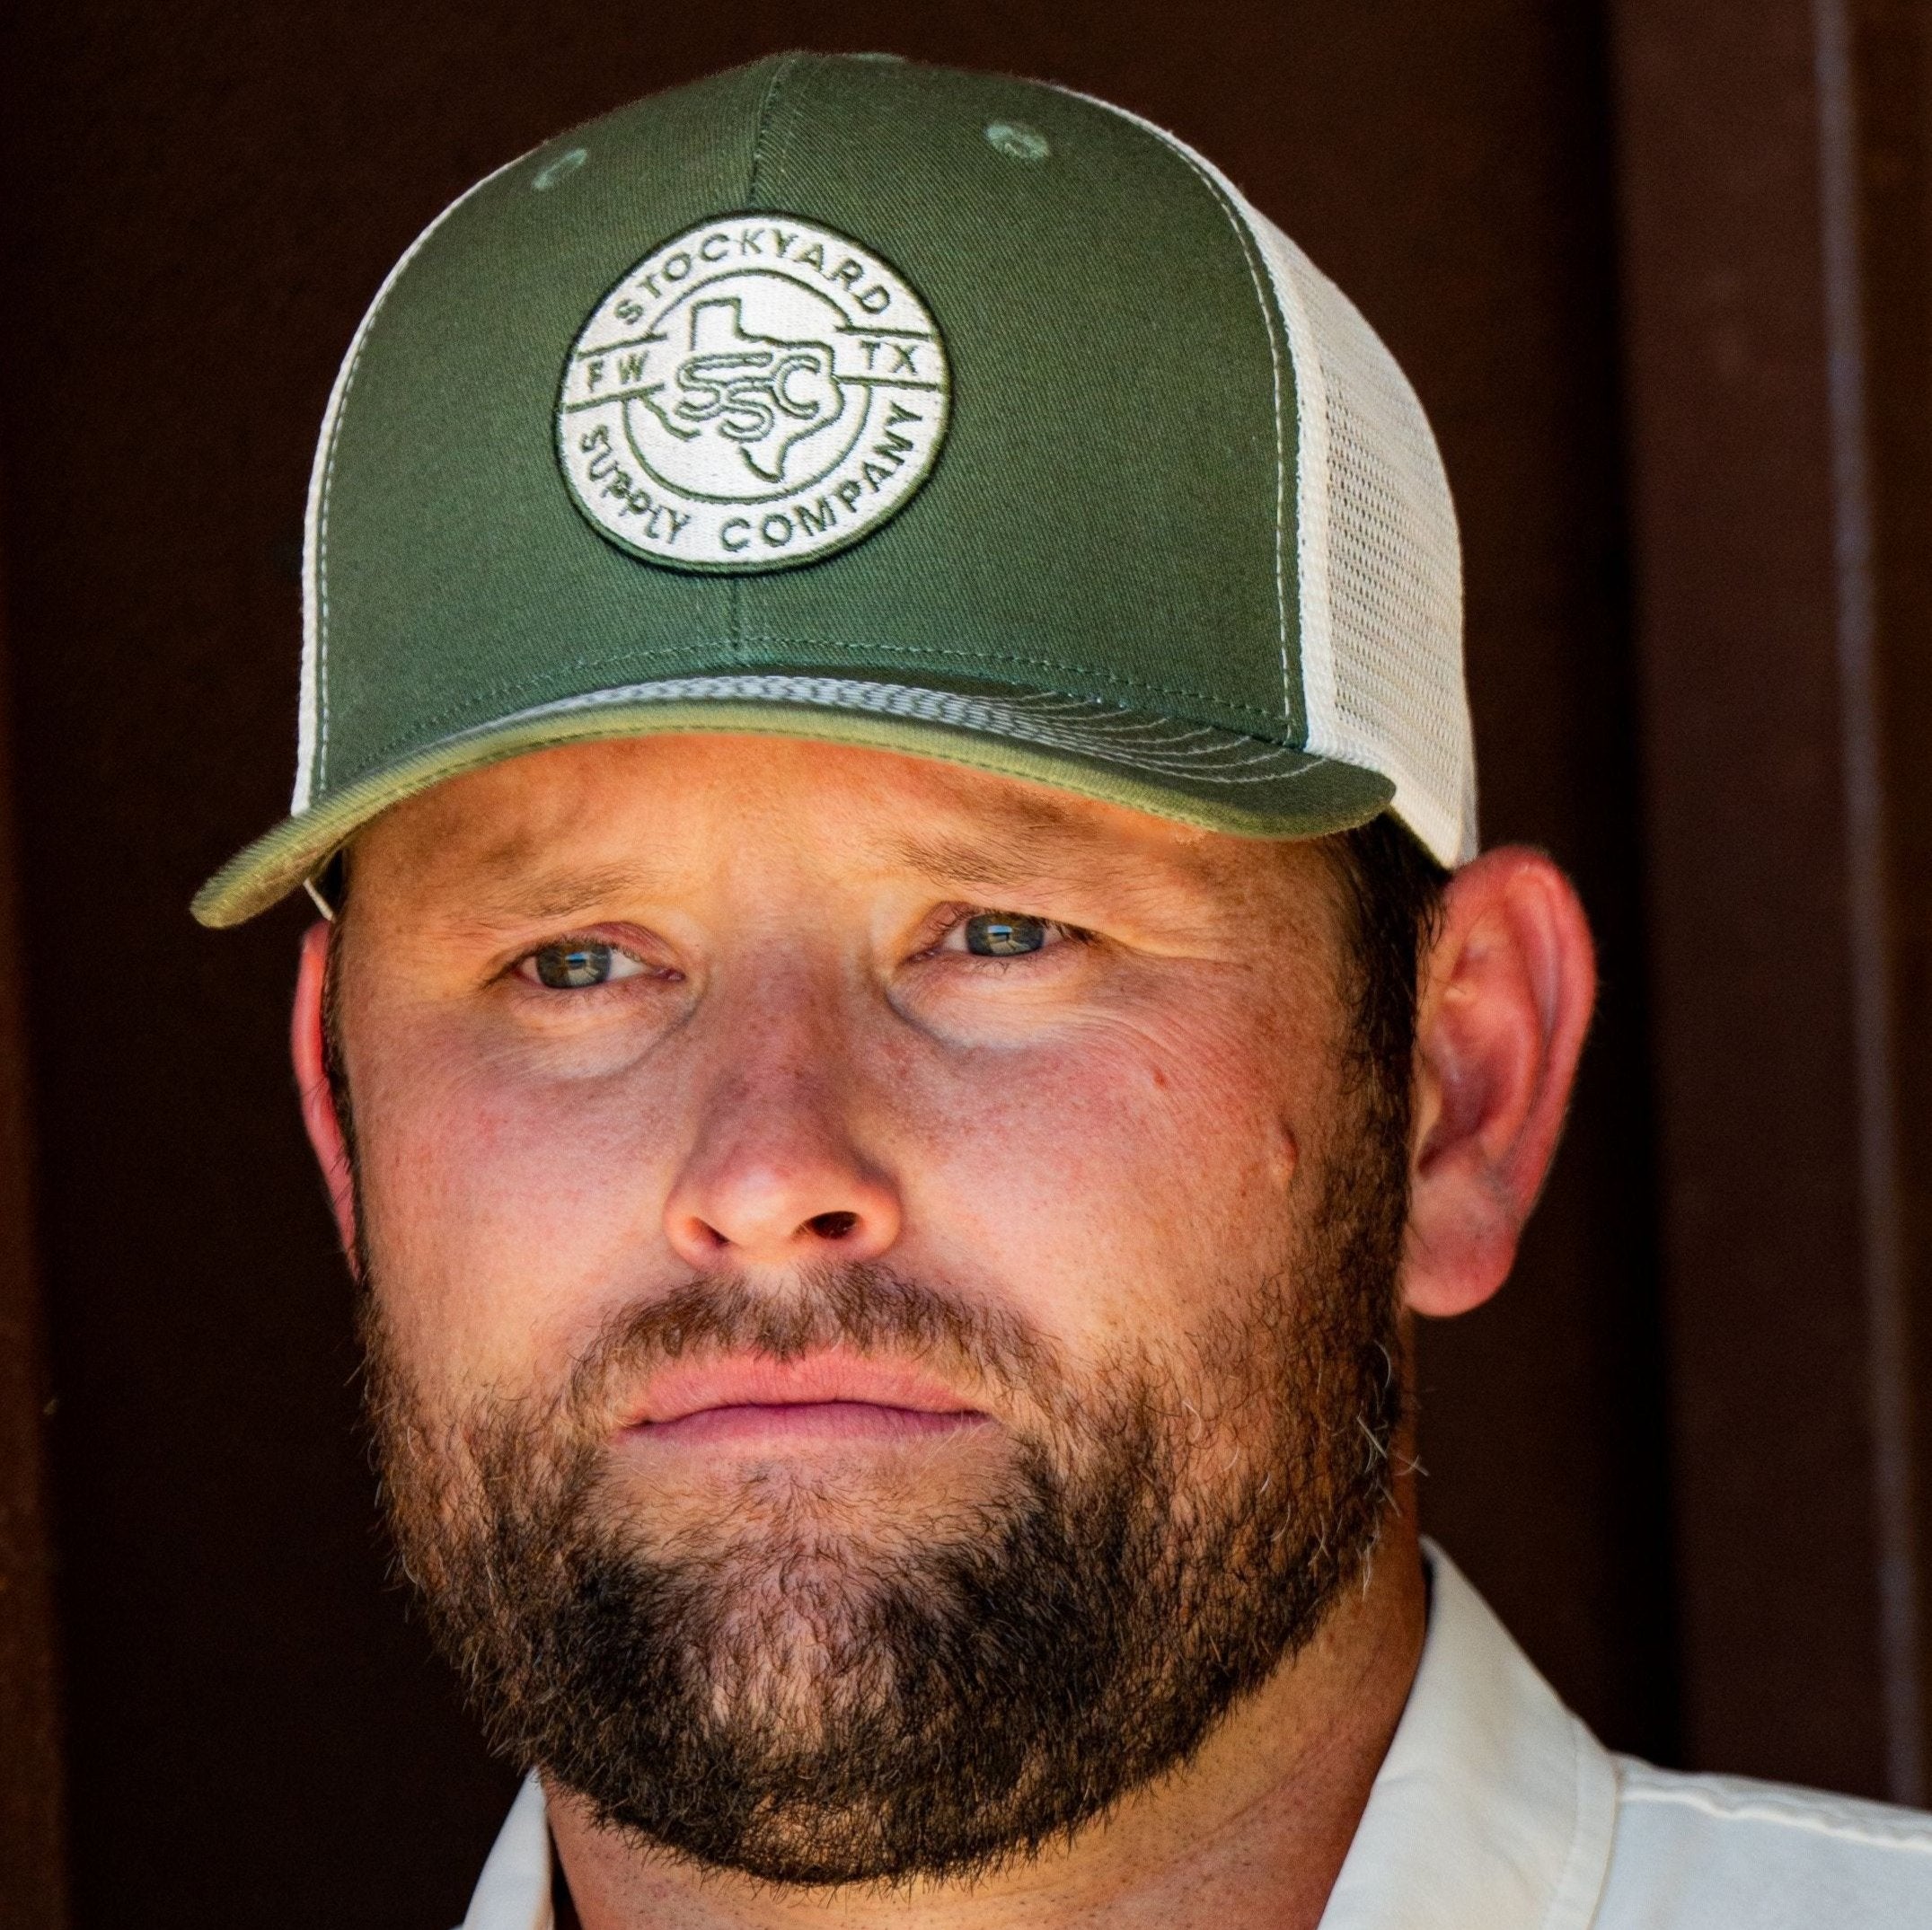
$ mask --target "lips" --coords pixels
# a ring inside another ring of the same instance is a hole
[[[833,1440],[913,1438],[948,1432],[983,1423],[987,1417],[951,1387],[913,1364],[827,1351],[785,1362],[752,1357],[674,1363],[653,1376],[626,1431],[647,1441]]]

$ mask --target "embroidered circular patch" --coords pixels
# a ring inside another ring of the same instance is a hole
[[[557,412],[560,463],[577,503],[598,531],[624,550],[650,561],[697,570],[756,571],[812,561],[862,539],[903,507],[931,472],[947,427],[949,383],[944,345],[930,311],[904,278],[864,246],[815,224],[765,213],[708,221],[662,244],[627,274],[592,313],[569,352]]]

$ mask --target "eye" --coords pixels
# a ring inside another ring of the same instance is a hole
[[[587,989],[640,975],[647,969],[640,961],[620,948],[598,940],[567,939],[542,947],[521,960],[516,968],[521,976],[551,990],[567,991]]]
[[[961,922],[964,947],[972,954],[987,956],[1012,956],[1038,951],[1045,947],[1051,932],[1044,921],[1021,914],[987,912],[975,914]]]
[[[966,954],[984,958],[1015,958],[1054,948],[1069,940],[1086,940],[1088,934],[1055,921],[1026,913],[960,911],[932,948],[935,953]]]

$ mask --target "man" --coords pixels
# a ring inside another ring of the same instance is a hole
[[[452,207],[404,257],[357,335],[331,403],[311,490],[301,762],[294,813],[205,888],[199,915],[232,923],[305,881],[328,915],[305,941],[293,1031],[304,1107],[362,1293],[373,1418],[401,1556],[497,1745],[532,1774],[475,1892],[471,1930],[755,1925],[1679,1926],[1932,1922],[1932,1823],[1899,1811],[1614,1760],[1567,1714],[1416,1522],[1407,1323],[1473,1308],[1499,1287],[1554,1150],[1593,992],[1589,935],[1568,883],[1535,852],[1477,852],[1454,521],[1435,448],[1408,384],[1349,304],[1203,159],[1125,114],[1058,90],[874,59],[787,57],[643,102],[507,166]]]

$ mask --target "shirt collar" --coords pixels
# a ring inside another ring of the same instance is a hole
[[[1568,1712],[1465,1578],[1436,1547],[1425,1544],[1432,1593],[1428,1627],[1416,1682],[1321,1921],[1322,1930],[1584,1930],[1593,1915],[1606,1874],[1616,1817],[1617,1788],[1613,1762],[1583,1723]]]
[[[543,1787],[534,1771],[523,1785],[484,1866],[460,1930],[552,1930],[551,1846]]]
[[[1425,1545],[1432,1596],[1423,1656],[1406,1707],[1323,1917],[1321,1930],[1585,1930],[1603,1885],[1615,1820],[1616,1783],[1611,1759],[1546,1683],[1467,1581],[1437,1547]],[[461,1930],[552,1930],[550,1843],[542,1787],[534,1774],[522,1788],[484,1868]]]

